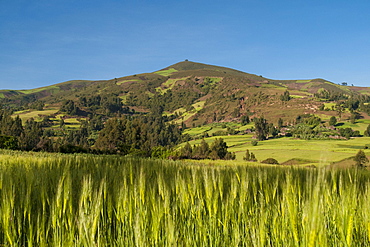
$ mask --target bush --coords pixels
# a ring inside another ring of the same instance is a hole
[[[262,161],[261,162],[261,163],[268,164],[279,164],[277,160],[273,158],[269,158],[267,159],[266,159]]]
[[[258,142],[259,141],[253,140],[251,142],[252,147],[253,146],[257,146]]]

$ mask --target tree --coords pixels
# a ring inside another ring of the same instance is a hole
[[[250,121],[249,117],[245,115],[244,115],[242,116],[241,116],[240,120],[242,125],[245,125],[249,123]]]
[[[0,135],[0,148],[5,149],[13,149],[13,150],[18,148],[18,142],[16,138],[17,137],[11,136]]]
[[[31,150],[36,150],[38,144],[40,140],[40,138],[43,134],[43,130],[41,125],[42,124],[37,122],[32,118],[28,120],[27,120],[25,124],[24,132],[20,135],[19,140],[19,145],[22,150],[30,151]]]
[[[269,136],[270,135],[275,138],[278,134],[279,132],[273,125],[271,122],[268,126],[269,131],[268,129]]]
[[[268,135],[269,131],[267,120],[262,117],[260,118],[254,118],[253,120],[255,125],[255,129],[257,137],[257,138],[259,141],[266,140]]]
[[[181,157],[184,158],[188,158],[188,159],[192,158],[192,151],[193,151],[191,146],[188,141],[183,148],[181,150]]]
[[[18,114],[17,116],[14,120],[10,128],[10,135],[13,136],[18,137],[22,134],[24,130],[23,131],[22,121],[19,116]]]
[[[99,136],[95,144],[95,148],[99,149],[105,152],[110,152],[115,153],[119,151],[124,151],[123,154],[127,154],[128,153],[127,149],[122,150],[123,145],[125,140],[124,133],[125,119],[121,119],[114,118],[110,119],[106,122],[106,126],[99,132]]]
[[[216,138],[212,144],[211,145],[211,158],[216,159],[222,159],[226,156],[227,152],[228,154],[227,149],[228,148],[226,142],[221,138]]]
[[[59,122],[59,127],[62,128],[65,126],[65,122],[63,118],[61,118]]]
[[[357,121],[356,120],[360,118],[360,114],[357,112],[352,112],[350,118],[351,123],[353,124]]]
[[[338,114],[339,118],[341,118],[342,114],[343,113],[345,109],[342,103],[338,102],[335,107],[336,110]]]
[[[66,100],[68,101],[65,101],[62,105],[60,109],[61,112],[64,112],[69,115],[77,115],[78,111],[79,113],[79,108],[75,105],[74,101],[70,100]]]
[[[34,109],[40,111],[42,111],[45,105],[46,104],[41,101],[36,101],[30,104],[30,109]]]
[[[329,125],[332,126],[334,126],[337,122],[337,120],[335,116],[332,116],[329,121]]]
[[[280,117],[278,120],[278,125],[279,131],[283,126],[283,121]]]
[[[224,158],[226,160],[235,160],[236,158],[235,152],[227,152]]]
[[[356,161],[356,166],[359,167],[364,167],[365,164],[369,162],[368,158],[367,157],[363,151],[361,150],[360,149],[354,158],[355,163]]]
[[[250,159],[250,153],[248,149],[247,148],[245,157],[243,157],[243,160],[249,161]]]
[[[364,132],[364,136],[365,136],[369,137],[370,135],[370,123],[367,127],[367,128]]]
[[[291,98],[289,92],[290,91],[285,91],[283,95],[280,95],[280,100],[283,101],[289,101]]]
[[[210,149],[208,144],[203,138],[201,142],[201,143],[193,149],[193,157],[195,158],[204,159],[208,158],[210,151]]]
[[[250,161],[252,161],[256,162],[257,160],[253,152],[251,152],[250,159]]]

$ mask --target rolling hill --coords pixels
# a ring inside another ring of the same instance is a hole
[[[35,111],[31,106],[36,102],[41,102],[45,105],[43,111],[59,109],[65,101],[70,100],[80,107],[81,118],[94,111],[102,115],[106,115],[106,111],[87,107],[81,103],[81,99],[90,99],[99,95],[103,97],[112,97],[120,100],[124,106],[136,113],[152,111],[154,106],[160,104],[164,112],[178,123],[183,122],[189,127],[198,126],[214,122],[227,122],[237,120],[244,115],[252,116],[263,116],[275,123],[280,117],[286,122],[294,121],[295,117],[301,114],[319,114],[328,119],[334,112],[319,110],[321,105],[325,103],[330,107],[327,99],[314,97],[316,93],[324,92],[351,97],[355,95],[370,96],[370,88],[338,85],[323,79],[297,80],[276,80],[228,68],[187,61],[183,61],[154,72],[128,76],[108,80],[92,81],[79,80],[66,82],[29,90],[0,90],[1,103],[15,110],[21,117]],[[289,91],[291,100],[283,101],[279,98],[285,91]],[[44,115],[39,112],[35,115]]]
[[[349,160],[357,149],[370,147],[370,116],[370,88],[341,85],[322,79],[290,80],[276,80],[228,68],[187,61],[183,61],[153,72],[97,81],[75,80],[29,90],[0,90],[0,135],[4,148],[17,148],[23,150],[38,150],[58,152],[108,152],[149,156],[163,157],[179,150],[188,142],[191,146],[198,145],[203,137],[209,145],[220,136],[226,141],[230,151],[234,153],[237,160],[242,162],[246,150],[253,152],[259,161],[273,157],[283,164],[330,164]],[[250,119],[266,119],[265,128],[269,132],[257,146],[252,143],[258,139],[256,126]],[[330,123],[334,117],[336,124]]]

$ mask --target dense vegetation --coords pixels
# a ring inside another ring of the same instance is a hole
[[[180,143],[182,139],[181,134],[181,128],[174,124],[165,122],[165,118],[161,115],[135,116],[136,117],[124,116],[109,119],[104,125],[101,118],[92,116],[91,118],[83,122],[82,127],[76,130],[64,131],[59,132],[59,138],[55,138],[57,134],[53,131],[47,130],[49,118],[44,118],[42,122],[37,122],[32,118],[26,121],[24,127],[19,117],[13,119],[9,111],[3,109],[0,113],[0,148],[12,149],[55,152],[70,153],[80,152],[107,153],[113,154],[119,153],[124,155],[130,153],[139,153],[143,156],[150,156],[153,149],[160,147],[169,149]],[[99,130],[96,140],[89,137]],[[68,101],[66,105],[74,105]],[[63,118],[60,124],[63,128]],[[76,110],[76,108],[72,107],[70,108]]]
[[[246,166],[208,166],[172,161],[85,155],[51,155],[15,152],[2,153],[0,160],[0,175],[1,179],[0,200],[0,245],[5,246],[206,246],[368,246],[370,242],[369,220],[370,190],[370,173],[364,169],[335,170]]]
[[[321,79],[303,80],[275,80],[222,67],[184,61],[155,72],[129,76],[102,81],[71,81],[37,89],[12,91],[6,90],[0,91],[0,148],[69,153],[102,153],[143,156],[148,157],[204,159],[242,159],[240,154],[250,148],[262,145],[268,141],[289,137],[305,140],[350,140],[356,137],[370,136],[370,88],[361,88],[345,84],[339,85]],[[230,136],[244,136],[243,151],[228,143],[211,146],[215,136],[224,140]],[[183,149],[187,142],[193,142],[203,139],[207,145],[199,143]],[[364,140],[361,145],[356,145],[356,150],[370,147]],[[257,154],[259,161],[274,157]],[[226,146],[236,150],[235,154],[231,150],[224,151]],[[219,124],[226,127],[213,127]]]

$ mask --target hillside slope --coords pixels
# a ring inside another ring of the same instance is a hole
[[[302,80],[274,80],[228,68],[187,61],[183,61],[154,72],[128,76],[108,80],[92,81],[70,81],[32,90],[6,90],[0,91],[1,103],[19,112],[32,112],[35,104],[40,102],[44,105],[43,109],[58,109],[68,100],[73,101],[80,110],[81,117],[91,114],[110,116],[116,112],[125,113],[133,113],[155,111],[162,111],[178,123],[184,122],[187,126],[199,126],[207,123],[237,120],[244,116],[263,116],[275,123],[279,117],[286,122],[294,121],[297,115],[311,113],[322,114],[328,117],[334,114],[319,108],[323,103],[330,102],[329,96],[342,97],[366,96],[370,95],[370,88],[347,86],[338,85],[322,79]],[[285,101],[280,98],[285,91],[289,91],[290,99]],[[113,111],[114,106],[125,107],[126,111]]]

